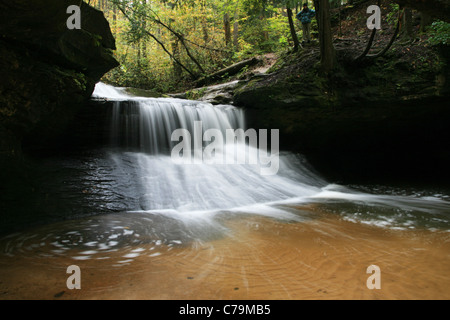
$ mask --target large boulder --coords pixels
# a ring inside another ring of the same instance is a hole
[[[0,167],[5,168],[11,164],[17,164],[23,159],[22,144],[26,138],[32,144],[45,145],[47,138],[57,135],[71,120],[76,112],[91,95],[97,82],[106,72],[119,65],[112,54],[115,49],[115,41],[107,21],[101,12],[78,0],[10,0],[0,2],[0,138]],[[70,16],[66,9],[71,5],[81,5],[81,30],[68,30],[66,21]]]
[[[11,0],[0,4],[0,33],[4,41],[22,43],[35,54],[54,63],[69,68],[84,72],[89,76],[97,80],[112,68],[118,65],[112,54],[112,50],[116,49],[115,40],[110,30],[109,24],[101,12],[81,1],[75,0],[37,0],[33,1],[19,0]],[[72,5],[81,5],[81,30],[68,30],[66,21],[71,16],[67,12],[67,8]]]

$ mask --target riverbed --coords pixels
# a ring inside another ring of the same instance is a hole
[[[288,222],[266,217],[242,214],[220,218],[203,226],[210,230],[188,240],[179,234],[168,240],[149,237],[145,241],[121,240],[106,246],[101,250],[73,247],[65,251],[47,240],[51,233],[75,241],[80,238],[73,233],[78,224],[91,225],[100,222],[95,219],[43,227],[24,234],[4,238],[0,241],[3,250],[20,240],[23,248],[2,255],[0,262],[0,289],[1,299],[153,299],[172,300],[246,299],[257,300],[351,299],[450,299],[448,270],[450,266],[450,239],[448,231],[410,230],[394,230],[347,221],[322,211],[316,206],[296,207],[301,216],[308,212],[308,218],[301,222]],[[66,272],[69,265],[78,265],[81,271],[81,290],[69,290],[65,284],[69,276]],[[366,271],[370,265],[379,265],[381,289],[369,290],[366,280],[372,275]],[[123,224],[120,234],[124,237],[134,229]],[[105,217],[104,223],[115,221],[119,217]],[[169,232],[177,233],[174,226]]]

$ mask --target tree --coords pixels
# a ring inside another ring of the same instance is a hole
[[[319,29],[319,40],[321,59],[321,70],[326,74],[330,74],[334,68],[336,64],[336,53],[333,44],[332,34],[331,29],[329,1],[327,0],[319,0],[314,2],[316,3],[316,8],[318,12],[317,17]]]
[[[239,15],[237,7],[236,10],[234,14],[233,34],[233,41],[234,49],[237,53],[240,49],[239,42]]]
[[[412,23],[412,9],[406,6],[405,11],[403,18],[403,24],[404,28],[402,34],[403,36],[408,38],[411,39],[414,37]]]
[[[286,3],[286,7],[289,24],[291,36],[293,40],[294,44],[294,47],[293,52],[297,52],[300,46],[300,44],[295,27],[294,21],[293,18],[292,4],[292,0],[287,0]]]
[[[199,77],[168,50],[165,44],[152,33],[147,30],[146,23],[144,24],[141,22],[148,20],[161,26],[167,30],[178,39],[184,48],[189,58],[193,61],[203,75],[205,73],[204,69],[193,55],[185,41],[183,34],[175,30],[158,18],[151,9],[152,8],[145,8],[139,7],[140,2],[133,2],[130,7],[124,0],[111,0],[117,6],[123,14],[130,22],[133,27],[136,28],[136,34],[145,34],[154,39],[173,60],[182,68],[190,74],[193,79],[197,79]],[[147,9],[154,15],[147,14]],[[143,5],[147,5],[146,1]]]
[[[185,90],[199,79],[254,56],[270,52],[286,50],[293,41],[295,51],[299,47],[294,16],[294,12],[302,4],[302,0],[165,0],[158,1],[139,0],[91,0],[91,4],[103,9],[106,17],[112,23],[117,46],[116,57],[121,63],[121,67],[114,70],[105,79],[119,86],[135,86],[145,88],[157,87],[162,92]]]
[[[228,46],[231,44],[232,40],[231,25],[231,21],[230,16],[228,12],[227,11],[224,15],[224,22],[225,40],[226,46]]]

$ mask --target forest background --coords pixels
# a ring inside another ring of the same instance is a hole
[[[193,88],[196,80],[232,64],[249,58],[270,53],[281,55],[292,50],[296,43],[302,36],[301,26],[295,16],[302,8],[303,3],[308,3],[310,8],[315,8],[315,1],[311,0],[163,0],[156,1],[146,0],[91,0],[86,2],[103,11],[110,24],[117,45],[116,56],[121,65],[106,75],[102,80],[116,86],[149,89],[161,93],[180,92]],[[337,26],[334,38],[342,36],[342,29],[346,21],[356,18],[344,14],[345,10],[368,1],[354,0],[328,0],[332,23]],[[429,26],[427,38],[431,45],[438,43],[448,44],[450,24],[442,21],[433,21],[429,19],[420,25],[420,32],[426,32],[424,25]],[[395,28],[400,7],[392,0],[387,9],[387,22],[391,28]],[[354,37],[362,37],[366,42],[371,33],[365,26],[368,15],[359,17],[361,28],[352,30]],[[319,29],[316,18],[312,21],[313,38],[318,39]]]

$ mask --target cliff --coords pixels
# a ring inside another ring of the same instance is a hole
[[[448,54],[418,47],[395,48],[385,58],[366,62],[361,65],[354,64],[352,58],[355,50],[338,49],[339,66],[330,78],[321,77],[318,70],[318,54],[315,48],[309,48],[296,55],[284,57],[278,68],[264,77],[244,82],[234,92],[233,104],[246,108],[253,128],[279,128],[281,135],[281,148],[303,153],[317,170],[333,181],[345,183],[364,181],[378,183],[394,181],[434,183],[447,184],[450,177],[450,155],[447,144],[450,139],[450,109],[448,105],[448,85],[449,73]]]
[[[23,143],[45,145],[47,139],[61,132],[92,93],[96,83],[106,72],[119,65],[112,54],[115,49],[115,41],[103,13],[82,2],[75,0],[11,0],[0,2],[0,130],[0,164],[3,176],[9,172],[7,168],[20,167],[23,160]],[[68,30],[66,23],[70,15],[65,12],[70,5],[81,5],[81,30]]]

